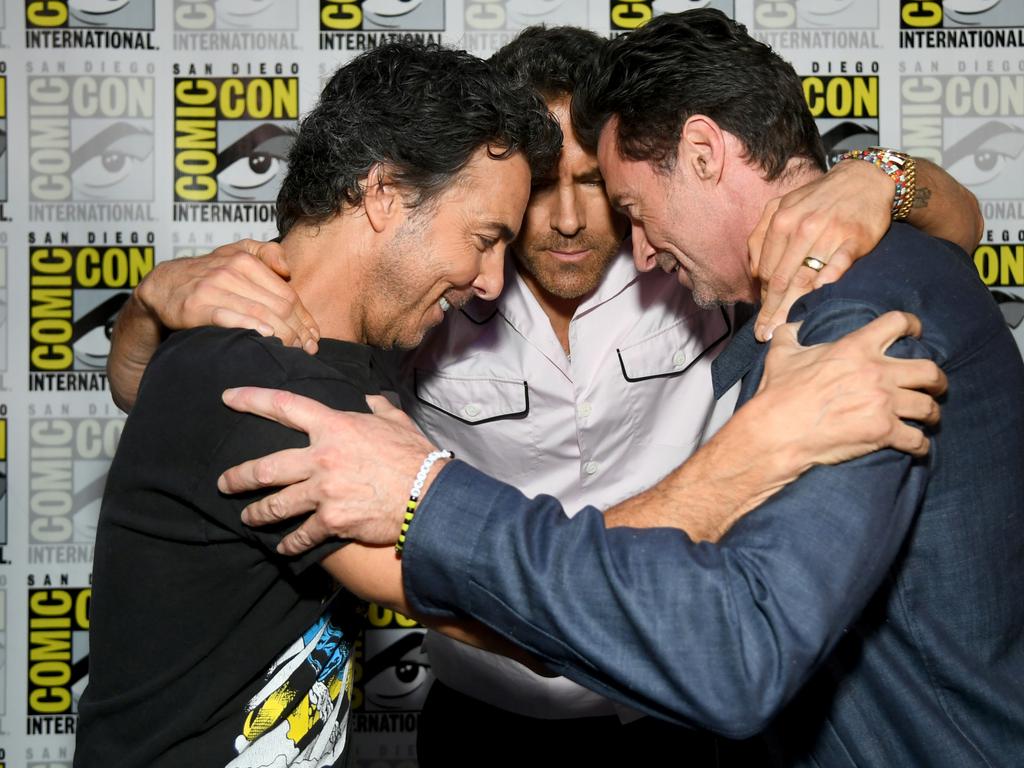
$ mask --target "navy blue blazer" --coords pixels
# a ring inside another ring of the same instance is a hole
[[[836,340],[891,308],[914,312],[925,325],[921,340],[900,340],[890,354],[933,358],[950,378],[941,423],[925,461],[886,449],[834,467],[816,467],[744,518],[716,545],[694,543],[677,529],[605,529],[599,511],[589,508],[568,520],[552,497],[531,499],[458,461],[446,466],[421,502],[404,554],[404,584],[413,606],[424,614],[473,616],[544,659],[553,671],[656,716],[751,741],[723,747],[743,754],[743,763],[801,766],[1024,765],[1024,365],[999,311],[961,250],[896,224],[882,243],[837,283],[807,295],[792,310],[804,344]],[[748,325],[716,362],[716,385],[722,392],[742,377],[741,404],[757,390],[767,347],[754,342]]]

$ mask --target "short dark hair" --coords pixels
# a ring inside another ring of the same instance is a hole
[[[277,199],[278,228],[283,237],[297,222],[320,223],[337,214],[344,206],[361,204],[364,192],[360,183],[375,163],[384,164],[395,183],[408,192],[409,207],[421,205],[445,190],[481,146],[497,158],[521,151],[535,174],[545,173],[558,158],[562,134],[537,93],[529,89],[513,87],[486,62],[463,51],[450,50],[436,44],[389,43],[362,54],[338,70],[324,88],[317,106],[303,119],[288,157],[289,168]]]
[[[766,45],[751,38],[744,27],[717,10],[699,9],[656,17],[642,28],[609,42],[602,53],[598,67],[577,92],[572,112],[574,130],[583,145],[595,150],[602,127],[613,115],[618,118],[617,139],[621,155],[632,160],[647,160],[662,168],[672,168],[683,123],[692,115],[705,114],[743,142],[748,158],[762,169],[767,180],[779,178],[791,157],[802,157],[825,171],[824,150],[816,127],[803,96],[802,85],[793,68]]]
[[[571,26],[546,27],[542,25],[534,25],[524,29],[510,42],[497,51],[489,60],[492,65],[515,85],[533,88],[547,99],[573,94],[578,86],[596,67],[600,53],[607,41],[591,31]]]

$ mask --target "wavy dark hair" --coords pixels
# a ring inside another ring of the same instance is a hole
[[[431,200],[448,187],[478,149],[485,146],[494,158],[522,152],[535,175],[546,173],[560,153],[561,132],[535,90],[513,86],[484,61],[469,54],[435,45],[402,42],[384,45],[362,54],[338,70],[323,90],[318,104],[302,121],[288,157],[289,168],[277,199],[278,228],[282,237],[298,222],[314,224],[328,220],[346,206],[361,204],[366,176],[375,163],[383,164],[396,184],[407,192],[406,203],[413,208]]]
[[[768,181],[780,177],[790,159],[799,156],[825,171],[824,149],[803,95],[802,85],[792,66],[772,51],[770,47],[751,38],[744,27],[717,10],[701,9],[658,16],[641,28],[607,43],[595,71],[578,89],[572,107],[573,128],[584,147],[595,149],[602,128],[613,115],[618,118],[617,138],[622,156],[635,160],[648,160],[664,170],[672,168],[683,124],[691,115],[705,114],[743,142],[749,159],[760,167]]]
[[[591,31],[571,26],[546,27],[541,24],[524,28],[515,38],[492,55],[489,62],[516,86],[532,87],[547,100],[573,94],[578,86],[597,66],[599,55],[607,41]]]

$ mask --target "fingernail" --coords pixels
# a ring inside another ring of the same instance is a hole
[[[267,325],[260,324],[257,328],[257,331],[261,336],[268,337],[272,336],[274,333],[273,328]]]
[[[218,476],[217,485],[218,490],[222,493],[227,493],[227,484],[223,476],[224,475]],[[243,520],[244,518],[244,511],[243,513]]]
[[[303,348],[307,353],[312,355],[316,354],[318,350],[318,346],[317,341],[313,339],[309,339],[304,343]]]
[[[222,396],[222,401],[226,404],[230,404],[235,398],[237,394],[238,390],[237,388],[230,388],[223,391]]]

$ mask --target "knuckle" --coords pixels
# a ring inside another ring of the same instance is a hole
[[[777,293],[784,293],[789,285],[790,281],[785,274],[779,272],[775,272],[768,281],[770,292]]]
[[[272,461],[267,457],[256,462],[253,467],[253,478],[260,487],[265,487],[269,486],[273,483],[275,475],[275,467]]]
[[[264,506],[267,517],[275,521],[280,521],[286,519],[287,515],[287,511],[286,506],[278,495],[274,495],[264,499]]]

